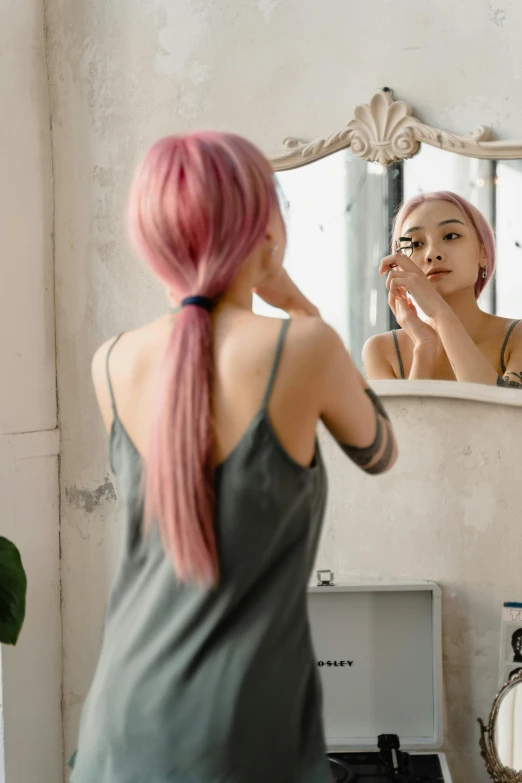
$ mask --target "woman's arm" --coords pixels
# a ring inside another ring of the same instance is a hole
[[[413,347],[413,357],[408,379],[414,380],[421,379],[425,380],[434,379],[438,340],[437,332],[420,319],[412,302],[406,298],[405,293],[400,293],[396,296],[390,294],[389,303],[391,309],[404,334],[408,337]],[[363,348],[363,364],[366,377],[370,380],[397,379],[401,377],[399,360],[396,354],[392,333],[387,333],[373,336],[367,340]]]
[[[381,267],[381,274],[388,272],[387,287],[391,294],[395,296],[402,290],[408,290],[424,313],[435,324],[436,330],[451,363],[457,380],[463,382],[471,382],[489,385],[500,385],[498,373],[475,344],[458,317],[413,262],[408,257],[395,254],[383,260]]]
[[[319,415],[325,425],[345,453],[356,465],[369,474],[374,475],[382,473],[390,469],[397,459],[397,447],[393,430],[385,410],[376,394],[368,386],[357,370],[337,333],[327,325],[321,324],[317,334],[317,341],[314,346],[314,350],[321,359],[321,368],[318,375],[320,401],[319,406]]]
[[[291,315],[316,316],[306,319],[309,323],[307,338],[307,371],[313,380],[308,387],[313,386],[315,391],[309,398],[316,397],[314,404],[316,414],[324,423],[344,451],[359,468],[374,476],[391,469],[397,458],[397,449],[393,428],[379,399],[362,378],[337,333],[317,316],[319,312],[297,287],[283,269],[281,275],[274,281],[255,290],[267,303],[285,310]]]
[[[497,383],[498,386],[522,389],[522,335],[514,334],[511,339],[513,343],[511,353],[504,376],[498,376]]]
[[[447,304],[446,306],[434,314],[433,318],[438,332],[454,371],[457,380],[463,382],[471,382],[497,386],[499,376],[497,372],[475,344],[457,316]]]
[[[436,348],[421,346],[415,346],[413,350],[413,360],[411,369],[407,379],[414,380],[433,380],[435,375],[436,352]]]

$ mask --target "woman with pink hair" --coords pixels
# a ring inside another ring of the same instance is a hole
[[[386,274],[389,303],[401,330],[374,336],[367,341],[363,350],[363,360],[368,379],[384,379],[395,378],[453,380],[522,388],[522,329],[519,322],[489,314],[481,310],[476,300],[493,275],[495,263],[495,244],[493,232],[481,212],[462,197],[450,192],[443,191],[420,195],[403,204],[396,217],[392,241],[393,254],[382,261],[381,274]],[[413,300],[426,316],[428,321],[420,318]]]
[[[231,133],[199,132],[165,138],[153,145],[138,170],[131,195],[131,233],[141,256],[166,289],[174,311],[102,345],[93,358],[92,374],[99,405],[108,432],[111,467],[117,478],[125,513],[123,548],[108,603],[104,641],[95,675],[83,711],[71,783],[330,783],[321,719],[321,695],[308,624],[306,593],[325,510],[326,476],[315,429],[321,419],[348,456],[369,475],[387,471],[396,459],[395,439],[383,406],[356,370],[338,335],[324,323],[282,268],[286,239],[271,166],[254,145]],[[252,291],[293,317],[281,321],[252,313]]]

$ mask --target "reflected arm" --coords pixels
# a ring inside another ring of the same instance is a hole
[[[454,370],[457,381],[494,385],[498,384],[499,377],[498,373],[475,344],[458,317],[448,305],[437,314],[434,319],[438,333]],[[520,369],[522,372],[522,362],[520,362]]]
[[[502,377],[498,375],[497,386],[522,389],[522,339],[520,335],[514,333],[512,339],[512,350],[508,362],[505,374]]]
[[[433,380],[435,376],[436,346],[421,346],[414,347],[413,354],[413,360],[411,369],[409,374],[408,379],[413,380]]]

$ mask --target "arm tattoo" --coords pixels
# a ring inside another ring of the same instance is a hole
[[[383,453],[380,459],[370,467],[366,468],[366,472],[371,475],[377,475],[385,471],[390,462],[393,450],[393,438],[390,429],[390,424],[385,421],[385,426],[387,433],[387,442]]]
[[[380,399],[374,391],[370,388],[366,388],[365,392],[370,399],[376,412],[377,412],[387,420],[389,421],[389,418],[385,409]]]
[[[507,372],[503,377],[498,375],[497,382],[497,386],[504,387],[522,389],[522,372]],[[513,380],[516,378],[518,380]]]
[[[371,475],[376,475],[386,470],[390,462],[393,450],[393,438],[388,416],[385,409],[377,395],[370,389],[364,390],[372,402],[376,416],[376,434],[373,443],[366,447],[357,447],[346,444],[339,444],[346,455],[357,465]],[[369,465],[372,461],[381,451],[384,442],[384,451],[380,457],[373,465]]]
[[[357,465],[363,469],[369,464],[380,451],[382,447],[384,434],[387,438],[388,433],[384,431],[384,427],[380,417],[377,414],[377,429],[375,438],[372,444],[367,447],[357,447],[346,444],[339,444],[346,455]]]

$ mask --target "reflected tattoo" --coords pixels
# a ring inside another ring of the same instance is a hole
[[[372,389],[364,389],[370,399],[374,408],[376,416],[376,434],[373,443],[366,447],[357,447],[346,444],[339,444],[346,455],[359,467],[371,475],[376,475],[385,471],[390,463],[393,451],[393,437],[387,413],[379,398]],[[373,462],[379,454],[381,455],[377,461]]]
[[[502,387],[522,389],[522,372],[514,372],[510,371],[503,376],[498,376],[497,381],[497,386]]]

